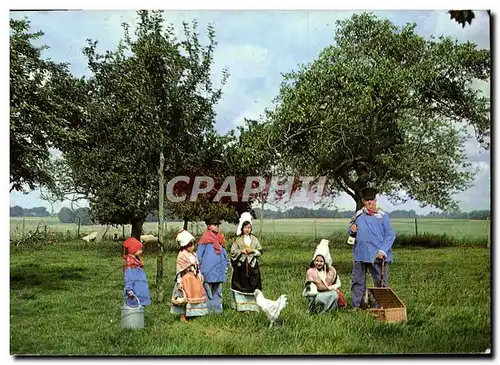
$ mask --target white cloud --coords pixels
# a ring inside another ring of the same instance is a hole
[[[264,102],[257,102],[256,100],[254,108],[250,104],[250,106],[246,108],[243,112],[233,119],[231,123],[231,127],[234,128],[238,126],[243,126],[245,123],[245,118],[250,119],[258,120],[259,118],[263,113],[264,107],[265,109]]]
[[[275,60],[266,48],[251,44],[228,43],[218,47],[214,56],[214,66],[213,81],[216,87],[221,77],[221,70],[227,66],[229,73],[229,78],[223,87],[224,97],[216,108],[218,115],[218,128],[222,133],[228,128],[233,128],[244,123],[244,118],[258,118],[265,108],[271,106],[271,101],[276,94],[279,86],[279,78],[273,77],[269,69]],[[224,115],[232,115],[231,119],[223,121]]]
[[[250,44],[229,43],[221,45],[215,50],[214,63],[219,64],[223,64],[229,67],[233,79],[239,80],[252,78],[263,77],[267,76],[270,67],[271,61],[268,50],[266,48]]]

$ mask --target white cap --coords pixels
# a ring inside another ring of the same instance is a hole
[[[316,257],[316,256],[321,255],[324,259],[326,263],[330,266],[332,265],[332,259],[329,250],[329,241],[325,239],[322,239],[316,248],[312,259],[314,261]]]
[[[246,212],[242,213],[239,219],[239,223],[236,232],[236,234],[239,235],[242,233],[242,226],[245,221],[252,223],[252,217],[250,213],[249,212]]]
[[[177,243],[182,247],[186,246],[187,245],[192,241],[195,240],[194,236],[189,233],[189,232],[185,230],[182,230],[177,234],[176,239]]]

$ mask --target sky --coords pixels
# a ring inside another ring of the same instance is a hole
[[[353,11],[310,11],[298,10],[264,11],[260,10],[242,11],[206,11],[165,11],[165,17],[174,27],[177,34],[182,35],[182,22],[196,19],[199,24],[199,30],[202,36],[209,22],[214,25],[218,45],[215,52],[212,77],[216,87],[221,77],[222,68],[227,67],[230,75],[227,84],[223,86],[224,96],[217,107],[216,128],[222,134],[244,123],[244,118],[257,118],[267,107],[271,107],[273,98],[277,96],[282,78],[281,74],[296,69],[301,64],[313,61],[321,50],[332,43],[335,32],[335,20],[349,18]],[[135,11],[98,11],[35,12],[10,12],[12,18],[28,17],[33,31],[41,30],[45,33],[41,42],[51,47],[44,55],[58,62],[69,62],[71,71],[77,76],[90,75],[82,51],[87,39],[99,40],[99,51],[113,50],[122,36],[121,22],[127,22],[133,26],[136,22]],[[452,37],[462,41],[472,41],[482,48],[490,49],[489,20],[485,12],[479,11],[470,26],[462,27],[450,19],[445,10],[421,11],[398,10],[394,11],[373,11],[378,17],[386,18],[398,26],[414,21],[417,25],[416,32],[426,38],[443,35]],[[466,143],[466,150],[469,161],[478,171],[472,187],[456,196],[461,210],[490,209],[490,153],[480,149],[475,140],[471,139]],[[39,190],[26,194],[16,192],[10,193],[10,206],[19,205],[26,208],[45,206],[50,210],[50,204],[40,199]],[[427,214],[433,207],[419,208],[419,202],[413,201],[394,206],[384,197],[379,197],[380,204],[385,210],[413,209],[420,214]],[[341,210],[352,210],[354,203],[349,196],[343,194],[333,202]],[[489,96],[489,83],[477,83],[476,86]],[[55,205],[55,211],[70,204],[65,203]]]

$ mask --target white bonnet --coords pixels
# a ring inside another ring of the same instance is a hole
[[[329,250],[329,241],[325,239],[322,239],[315,249],[314,254],[312,260],[314,261],[316,257],[316,256],[321,255],[324,259],[326,263],[330,266],[332,265],[332,259]]]
[[[182,230],[177,234],[176,238],[176,242],[182,247],[183,247],[187,245],[192,241],[195,240],[194,236],[187,231],[186,230]]]
[[[239,223],[237,229],[236,234],[239,235],[243,232],[241,230],[244,222],[247,221],[251,223],[252,223],[252,217],[250,213],[249,212],[246,212],[242,213],[239,219]]]

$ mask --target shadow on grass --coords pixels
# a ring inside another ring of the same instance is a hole
[[[10,278],[10,288],[13,290],[21,290],[29,288],[36,287],[43,291],[66,290],[66,285],[71,281],[83,281],[89,278],[83,274],[88,270],[82,268],[68,267],[58,267],[44,268],[39,265],[32,265],[21,266],[11,269]]]

